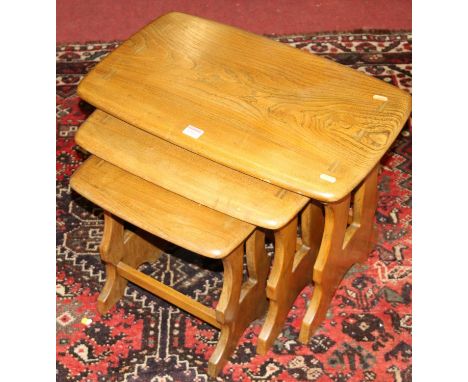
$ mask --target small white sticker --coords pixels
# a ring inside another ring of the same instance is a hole
[[[203,130],[191,125],[188,125],[183,131],[184,134],[189,136],[195,139],[198,139],[202,134],[203,136],[204,132]]]
[[[335,183],[336,182],[336,178],[327,174],[322,174],[324,173],[320,174],[320,177],[321,179],[331,183]]]
[[[388,99],[386,96],[380,95],[373,95],[373,99],[376,100],[385,102],[389,100]]]

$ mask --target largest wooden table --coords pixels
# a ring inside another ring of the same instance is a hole
[[[134,35],[93,69],[77,89],[79,95],[100,109],[147,132],[221,164],[310,198],[324,205],[325,224],[319,253],[313,269],[314,293],[300,331],[300,341],[305,342],[322,321],[335,290],[346,271],[355,262],[364,260],[372,245],[374,212],[376,207],[377,166],[380,159],[399,133],[411,111],[411,96],[400,89],[330,61],[238,29],[181,13],[169,13],[156,20]],[[272,306],[259,339],[259,352],[264,353],[278,333],[298,291],[289,294],[287,282],[300,262],[295,259],[297,218],[275,231],[275,258],[267,289]],[[351,204],[353,211],[352,219],[348,218]]]

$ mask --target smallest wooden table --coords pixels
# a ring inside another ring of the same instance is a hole
[[[221,330],[220,339],[209,360],[208,373],[215,378],[235,348],[240,337],[248,325],[263,314],[267,305],[265,289],[269,260],[265,250],[264,233],[249,224],[203,206],[157,186],[119,168],[93,155],[74,173],[70,185],[85,197],[105,209],[105,223],[103,239],[100,249],[101,257],[106,265],[106,283],[99,297],[98,308],[101,313],[107,312],[123,295],[128,280],[187,311]],[[206,257],[222,260],[224,269],[223,289],[216,309],[208,307],[143,273],[137,269],[142,263],[156,261],[162,252],[155,244],[154,238],[137,229],[125,229],[125,222],[129,222],[145,231]],[[247,257],[248,280],[243,282],[244,249]]]

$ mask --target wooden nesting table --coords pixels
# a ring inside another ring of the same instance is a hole
[[[262,354],[266,352],[281,330],[293,302],[304,286],[313,280],[315,288],[299,334],[299,340],[305,344],[324,318],[330,302],[343,276],[353,263],[365,260],[374,242],[373,216],[376,208],[378,163],[401,130],[411,111],[411,96],[395,87],[330,61],[232,27],[180,13],[169,13],[151,23],[130,38],[93,69],[78,87],[79,95],[99,109],[86,121],[77,134],[77,142],[98,157],[127,172],[189,200],[256,227],[274,231],[275,254],[266,287],[269,306],[256,350]],[[297,225],[301,226],[301,238],[297,238]],[[219,372],[220,366],[212,369],[212,376]]]

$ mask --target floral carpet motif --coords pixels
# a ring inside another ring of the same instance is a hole
[[[219,331],[130,283],[121,301],[108,314],[100,315],[96,309],[97,298],[105,280],[105,269],[99,258],[98,249],[103,230],[102,210],[70,190],[69,177],[88,155],[75,144],[74,135],[80,125],[94,109],[76,96],[77,85],[86,73],[105,56],[118,46],[120,42],[61,45],[57,47],[57,183],[57,317],[57,381],[208,381],[207,363],[219,335]],[[379,177],[379,198],[376,219],[379,234],[378,242],[365,264],[353,267],[342,282],[334,298],[325,321],[306,346],[297,341],[300,324],[313,290],[312,286],[306,287],[297,299],[280,336],[265,356],[256,355],[255,348],[262,320],[255,321],[244,334],[237,349],[217,380],[222,381],[383,381],[410,382],[412,373],[411,256],[411,128],[406,125],[389,152],[384,156]],[[360,33],[278,36],[272,38],[312,54],[318,54],[411,92],[411,35],[407,33]],[[202,259],[175,246],[156,263],[140,268],[146,273],[207,305],[214,306],[223,280],[220,264]],[[88,325],[82,323],[83,317],[92,320]]]

